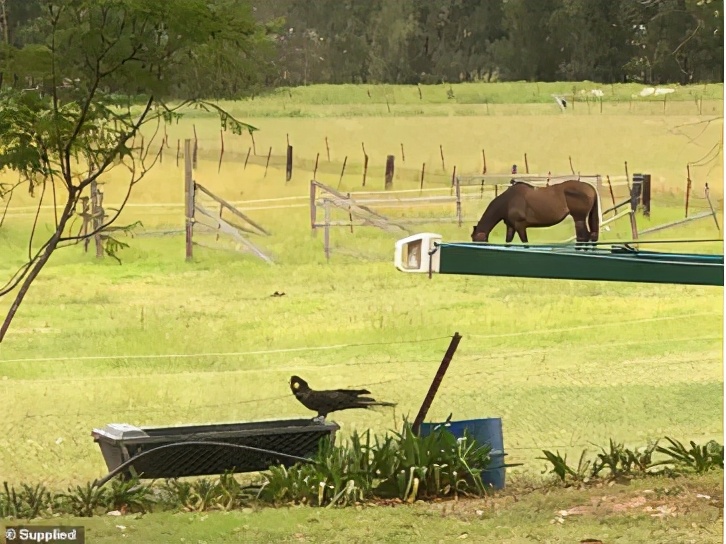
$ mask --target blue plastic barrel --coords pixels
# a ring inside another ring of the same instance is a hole
[[[447,423],[422,423],[420,427],[420,436],[427,436],[434,430],[443,425],[445,429],[458,438],[463,438],[465,429],[468,430],[469,435],[481,445],[489,444],[490,448],[491,465],[483,471],[481,476],[484,484],[490,485],[495,489],[503,489],[505,485],[505,468],[504,456],[507,455],[504,451],[502,424],[501,418],[485,418],[479,419],[456,421],[451,421]]]

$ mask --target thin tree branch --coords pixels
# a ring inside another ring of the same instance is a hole
[[[28,258],[32,260],[32,246],[33,240],[37,226],[38,219],[46,189],[47,184],[45,178],[42,184],[42,190],[41,195],[39,199],[29,239],[28,246]]]
[[[99,166],[97,171],[78,186],[79,191],[89,185],[101,175],[116,158],[121,149],[129,138],[139,130],[150,110],[154,101],[154,97],[150,96],[142,113],[135,123],[132,125],[131,129],[120,136],[117,145],[113,148],[112,152],[108,153],[103,163]]]
[[[124,209],[131,195],[133,187],[141,181],[155,165],[163,151],[160,148],[152,162],[148,167],[143,164],[143,159],[141,160],[143,167],[142,172],[135,178],[135,159],[132,158],[132,165],[128,167],[131,172],[132,180],[129,184],[127,191],[115,214],[105,223],[94,229],[89,233],[81,235],[60,237],[59,242],[73,242],[77,243],[81,241],[92,237],[101,232],[114,223],[118,218]],[[146,146],[148,150],[151,144]]]

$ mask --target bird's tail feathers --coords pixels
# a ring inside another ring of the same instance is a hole
[[[361,403],[362,406],[367,407],[393,407],[397,406],[397,403],[381,401],[376,401],[375,399],[362,397],[358,399]]]

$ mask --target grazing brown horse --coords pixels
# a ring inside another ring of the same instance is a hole
[[[530,227],[548,227],[561,223],[569,214],[574,218],[577,243],[597,242],[599,234],[599,198],[596,190],[591,184],[572,179],[545,187],[538,188],[523,182],[515,182],[490,203],[472,232],[472,241],[488,242],[489,233],[502,220],[507,226],[506,243],[511,243],[516,232],[523,243],[528,243],[526,229]]]

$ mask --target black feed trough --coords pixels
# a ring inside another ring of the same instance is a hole
[[[230,471],[238,473],[263,471],[274,465],[292,466],[297,462],[306,461],[317,452],[319,442],[326,436],[333,440],[339,427],[335,422],[317,423],[309,419],[294,419],[185,426],[139,428],[128,424],[109,424],[101,429],[94,429],[91,434],[100,448],[109,471],[96,485],[101,486],[116,475],[126,478],[137,476],[145,479],[172,478],[218,474]]]

